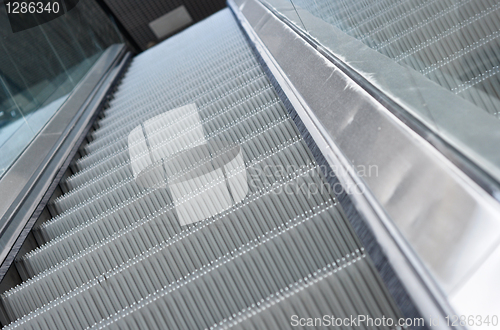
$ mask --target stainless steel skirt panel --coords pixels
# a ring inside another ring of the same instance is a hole
[[[2,303],[12,323],[9,328],[65,329],[70,328],[196,328],[237,326],[246,328],[260,324],[271,326],[269,313],[288,321],[282,327],[289,325],[291,306],[304,309],[307,304],[311,313],[366,314],[389,317],[395,320],[402,316],[380,279],[296,126],[264,73],[231,12],[224,10],[135,58],[86,147],[87,155],[76,162],[77,173],[65,180],[70,191],[54,201],[53,208],[60,214],[35,229],[46,244],[24,255],[18,262],[30,279],[2,295]],[[206,218],[181,220],[181,210],[209,209]],[[220,197],[223,191],[229,192],[230,203],[224,206]],[[318,304],[307,303],[314,296]],[[261,308],[272,302],[272,309]]]

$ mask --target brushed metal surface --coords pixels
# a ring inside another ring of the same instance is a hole
[[[30,219],[57,173],[60,164],[66,160],[65,156],[71,151],[68,147],[78,139],[78,132],[85,129],[78,124],[90,120],[94,112],[86,109],[95,95],[98,88],[104,83],[103,76],[109,75],[118,58],[123,57],[125,46],[116,44],[109,47],[94,65],[91,70],[77,86],[74,91],[11,167],[0,180],[0,228],[0,260],[3,264],[0,273],[1,278],[8,267],[4,262],[9,263],[14,261],[7,258],[24,227]]]
[[[344,165],[351,173],[353,168],[377,166],[377,175],[361,177],[354,172],[367,189],[363,194],[377,203],[376,207],[387,215],[396,231],[415,253],[430,275],[431,282],[437,282],[436,293],[442,292],[444,297],[461,288],[500,242],[500,208],[498,202],[482,189],[423,138],[409,128],[361,87],[329,61],[257,1],[251,0],[237,0],[231,8],[241,12],[262,44],[262,50],[269,55],[283,74],[283,78],[295,92],[291,92],[302,106],[324,140],[317,145],[323,145],[324,153],[343,160]],[[482,299],[478,293],[472,299]],[[422,293],[412,292],[417,296]],[[426,306],[419,305],[425,310]]]
[[[392,59],[371,48],[362,42],[297,6],[293,7],[289,0],[266,0],[265,2],[278,9],[284,16],[321,43],[321,48],[339,58],[377,89],[382,91],[409,114],[423,124],[428,132],[421,132],[425,138],[452,161],[479,181],[476,173],[464,164],[463,158],[450,151],[450,147],[454,148],[472,163],[478,167],[496,181],[496,188],[491,192],[496,199],[500,201],[500,192],[498,183],[500,182],[500,154],[497,149],[500,144],[500,121],[494,119],[489,113],[434,82],[419,72],[407,66],[403,66]],[[448,145],[443,145],[434,139],[431,135],[438,137]],[[491,183],[484,182],[483,186],[486,190]]]

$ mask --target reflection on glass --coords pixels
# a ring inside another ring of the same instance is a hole
[[[81,0],[78,5],[66,14],[52,21],[17,33],[13,33],[3,3],[0,6],[0,167],[0,177],[65,101],[68,96],[107,47],[114,43],[120,43],[122,40],[115,27],[94,0]]]
[[[291,0],[295,7],[304,9],[399,63],[417,70],[428,78],[487,111],[500,119],[500,3],[495,0],[377,0]]]

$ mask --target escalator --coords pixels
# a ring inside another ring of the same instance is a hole
[[[10,25],[14,14],[0,8],[0,47],[6,52],[0,61],[0,115],[7,114],[0,126],[0,323],[7,329],[280,329],[303,328],[380,329],[486,329],[499,326],[500,260],[500,123],[498,119],[500,8],[495,1],[349,1],[227,0],[225,10],[221,1],[148,1],[139,9],[136,2],[81,0],[59,17],[19,31]]]
[[[66,192],[50,203],[51,218],[32,229],[40,247],[18,257],[15,266],[25,281],[2,294],[1,303],[10,324],[5,328],[48,329],[146,329],[187,329],[210,328],[277,329],[311,325],[301,318],[310,316],[318,327],[361,315],[369,317],[359,324],[343,323],[343,328],[390,329],[401,328],[398,319],[405,317],[418,317],[410,299],[394,297],[369,255],[294,120],[272,83],[230,9],[225,9],[135,57],[128,67],[109,103],[80,149],[82,156],[71,165],[73,173],[60,183]],[[401,286],[394,277],[392,291]],[[392,322],[378,323],[384,317]],[[414,323],[413,328],[425,327]]]

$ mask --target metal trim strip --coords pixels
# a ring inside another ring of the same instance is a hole
[[[0,223],[0,263],[0,281],[2,280],[15,258],[24,241],[50,198],[97,116],[111,88],[119,78],[130,59],[130,55],[123,44],[111,46],[105,51],[57,112],[0,180],[0,191],[3,196],[11,196],[0,207],[1,218]]]
[[[311,40],[306,40],[276,14],[257,0],[229,0],[228,3],[259,54],[267,65],[326,159],[331,168],[344,169],[336,173],[343,186],[355,184],[366,188],[363,194],[349,195],[359,212],[363,215],[374,236],[422,315],[439,317],[441,328],[446,328],[445,316],[455,314],[448,301],[448,296],[434,270],[430,268],[406,233],[402,232],[399,220],[402,213],[394,211],[386,200],[380,200],[380,188],[383,184],[361,178],[354,172],[350,155],[363,151],[363,145],[354,141],[349,142],[343,131],[333,132],[330,127],[332,119],[342,108],[329,114],[318,110],[318,102],[313,102],[314,88],[322,87],[323,103],[327,102],[330,95],[338,95],[340,91],[327,82],[309,77],[310,73],[301,69],[305,61],[312,63],[319,68],[315,72],[325,71],[326,77],[333,69],[339,77],[347,78],[354,95],[365,98],[373,107],[374,116],[392,129],[393,137],[404,139],[407,148],[419,151],[425,158],[426,166],[437,169],[440,174],[445,176],[443,182],[451,183],[454,187],[445,191],[459,190],[477,209],[484,212],[480,221],[486,219],[499,219],[500,210],[498,202],[440,153],[426,140],[406,124],[416,121],[410,117],[402,119],[387,109],[392,104],[384,102],[378,90],[373,95],[343,70],[350,69],[340,60],[333,61],[311,44]],[[481,265],[494,247],[489,247],[479,259],[475,260],[476,265]],[[423,206],[432,209],[428,196],[420,196]],[[386,183],[384,188],[390,187],[394,189],[406,182]],[[305,52],[309,54],[298,59],[288,54],[301,54]],[[465,274],[460,283],[462,285],[471,274],[472,270]],[[355,120],[356,113],[351,115],[350,120]],[[372,125],[365,120],[362,125]],[[401,150],[394,149],[393,156]],[[446,220],[451,221],[456,220],[449,216]],[[468,214],[458,215],[465,218]],[[496,246],[497,239],[491,244]],[[381,124],[375,120],[372,124]],[[344,68],[339,68],[338,61]],[[384,149],[391,150],[390,145]]]

